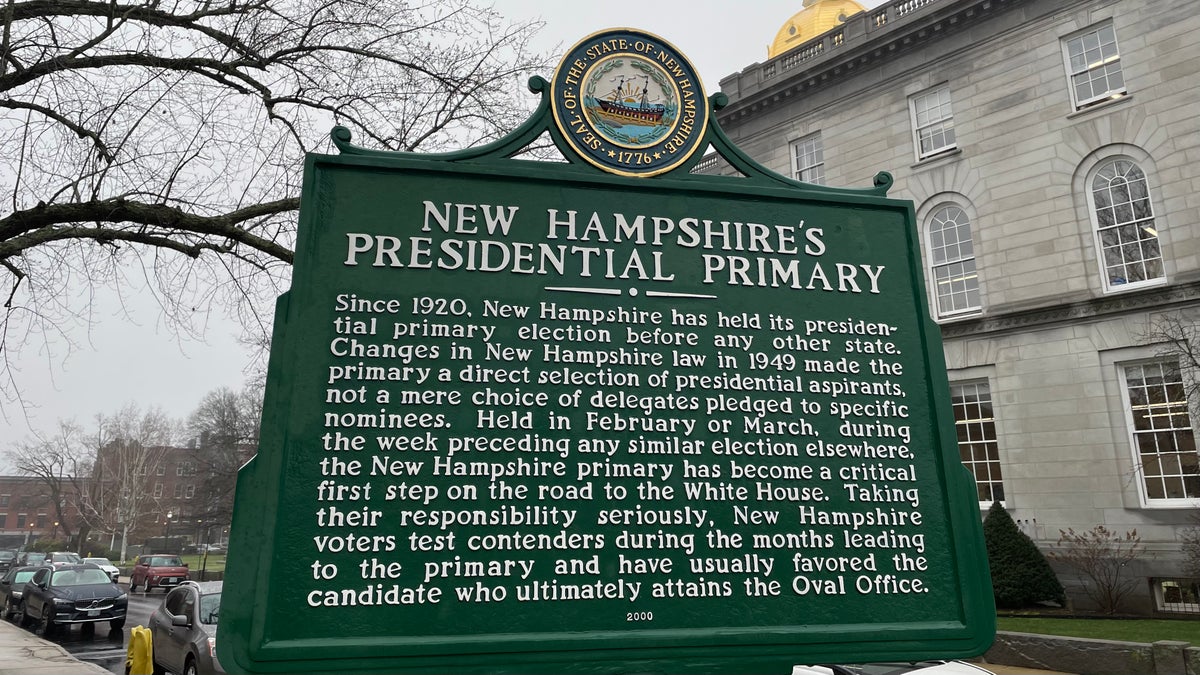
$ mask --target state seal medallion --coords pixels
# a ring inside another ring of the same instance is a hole
[[[571,48],[560,63],[553,78],[551,96],[555,123],[571,147],[586,161],[606,171],[624,176],[653,176],[672,170],[689,159],[701,146],[709,115],[708,103],[695,69],[673,46],[657,36],[627,29],[609,29],[589,36]]]

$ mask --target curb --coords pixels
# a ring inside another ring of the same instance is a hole
[[[7,621],[0,620],[0,675],[112,675],[109,671],[97,665],[80,661],[58,645],[38,637]]]

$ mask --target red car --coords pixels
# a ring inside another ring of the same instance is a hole
[[[175,587],[188,578],[189,574],[187,565],[176,555],[143,555],[138,558],[131,574],[130,591],[135,591],[139,588],[148,591],[154,588],[170,589]]]

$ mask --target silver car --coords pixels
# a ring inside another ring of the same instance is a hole
[[[156,672],[163,669],[184,675],[208,675],[214,673],[224,674],[216,656],[216,641],[222,581],[202,582],[184,581],[181,585],[169,591],[162,603],[151,615],[148,622],[153,644],[152,652]]]

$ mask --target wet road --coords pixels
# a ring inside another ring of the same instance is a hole
[[[61,626],[45,638],[60,645],[78,659],[97,664],[113,673],[123,673],[130,628],[140,625],[147,625],[150,614],[160,605],[165,594],[161,591],[154,591],[148,594],[140,592],[130,594],[126,624],[123,630],[111,631],[107,622],[96,624],[65,627]],[[124,583],[120,586],[127,591],[129,585]]]

